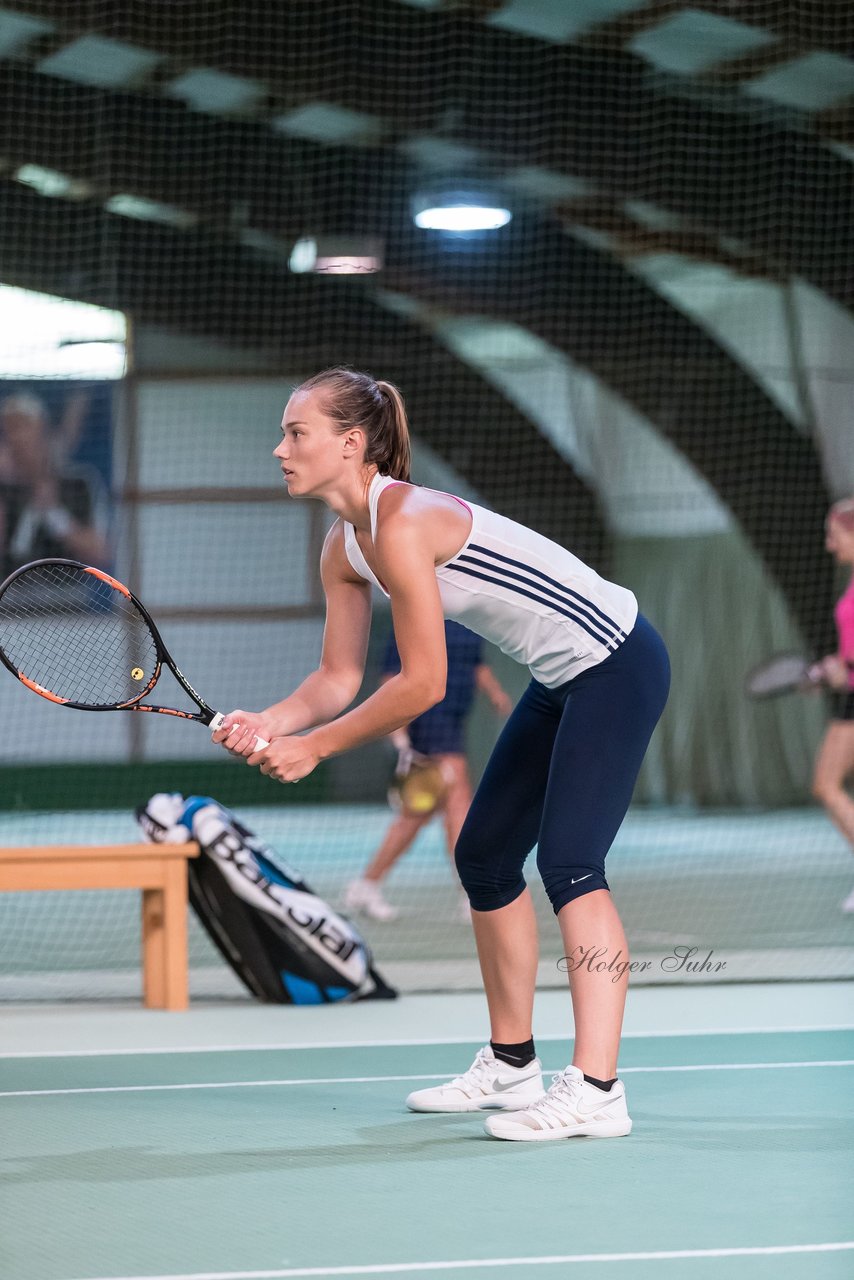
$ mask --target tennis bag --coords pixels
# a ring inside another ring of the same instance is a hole
[[[198,842],[201,856],[188,860],[189,897],[199,920],[231,968],[254,996],[265,1002],[304,1005],[370,998],[394,998],[397,994],[373,968],[371,950],[355,926],[314,894],[298,872],[289,867],[232,813],[209,797],[184,797],[176,793],[159,793],[135,811],[145,835],[154,842]]]

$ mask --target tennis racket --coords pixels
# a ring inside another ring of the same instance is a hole
[[[440,764],[435,758],[417,753],[409,747],[400,752],[393,781],[388,793],[389,803],[394,810],[408,817],[427,817],[441,807],[447,797],[447,784]]]
[[[823,683],[819,668],[797,653],[783,653],[766,660],[748,674],[745,681],[745,690],[753,699],[762,699],[796,691],[804,691],[814,688]]]
[[[96,711],[124,710],[165,714],[192,720],[216,731],[225,717],[208,706],[188,682],[171,657],[149,613],[127,587],[100,569],[67,559],[43,559],[18,568],[0,586],[0,661],[28,688],[51,701],[77,709]],[[146,702],[166,665],[199,710],[195,712]],[[256,736],[256,751],[270,744]]]

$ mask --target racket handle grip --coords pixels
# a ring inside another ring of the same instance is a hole
[[[220,728],[225,718],[224,713],[215,713],[208,725],[213,733]],[[270,745],[268,741],[257,735],[255,736],[255,750],[261,750]]]

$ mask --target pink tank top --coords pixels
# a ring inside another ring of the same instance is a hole
[[[839,600],[835,608],[834,615],[839,638],[839,653],[842,658],[849,663],[854,663],[854,577],[843,595]],[[849,669],[848,688],[854,690],[854,670]]]

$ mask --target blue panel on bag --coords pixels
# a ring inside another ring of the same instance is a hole
[[[282,971],[281,976],[285,986],[292,999],[293,1003],[297,1005],[311,1005],[325,1003],[323,993],[319,987],[314,983],[286,972]]]

